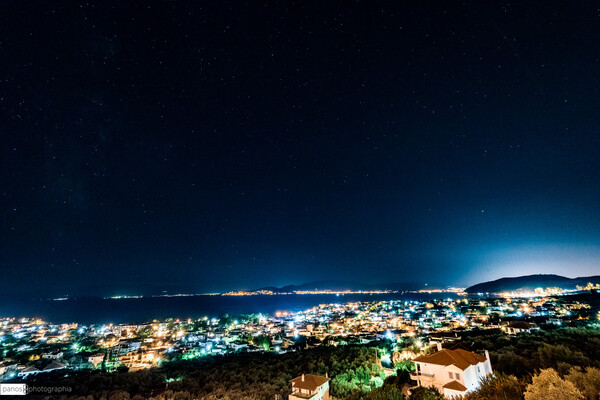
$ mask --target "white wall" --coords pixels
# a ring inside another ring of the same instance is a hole
[[[415,364],[420,364],[420,374],[435,374],[433,380],[430,378],[422,376],[421,384],[425,386],[431,383],[441,389],[441,387],[451,381],[455,380],[463,385],[470,391],[477,389],[479,386],[481,378],[492,372],[491,364],[489,360],[487,360],[475,366],[471,365],[466,370],[461,370],[454,365],[446,366],[419,362]],[[450,380],[449,372],[453,372],[453,378]],[[459,379],[456,379],[456,373],[459,373]]]

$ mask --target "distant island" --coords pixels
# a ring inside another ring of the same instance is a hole
[[[536,274],[517,277],[506,277],[491,281],[481,283],[468,287],[465,291],[470,294],[479,293],[490,293],[523,292],[535,292],[536,289],[557,288],[563,290],[584,290],[595,289],[600,283],[600,276],[593,276],[572,278],[551,274]]]
[[[509,293],[513,295],[526,294],[549,294],[556,294],[560,291],[600,290],[600,275],[583,277],[571,278],[553,274],[537,274],[515,277],[505,277],[491,281],[479,283],[466,288],[462,287],[453,287],[440,282],[394,282],[373,284],[348,281],[324,280],[284,286],[267,286],[251,289],[241,288],[224,292],[200,293],[191,287],[169,286],[153,286],[149,285],[109,287],[89,287],[85,295],[78,295],[46,296],[57,300],[64,300],[77,297],[130,298],[153,297],[161,297],[211,295],[237,296],[244,295],[319,294],[384,293],[421,292],[448,292],[470,294],[486,293],[500,295]],[[101,293],[115,293],[108,296]]]

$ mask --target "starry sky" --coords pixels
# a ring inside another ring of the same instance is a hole
[[[600,274],[600,10],[596,1],[480,2],[360,2],[127,1],[77,2],[6,2],[0,6],[0,270],[5,293],[29,294],[109,293],[119,286],[148,286],[202,292],[330,280],[380,282],[434,281],[456,286],[529,273],[558,273],[569,277]]]

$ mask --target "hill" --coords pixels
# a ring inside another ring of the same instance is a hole
[[[517,277],[507,277],[474,285],[466,289],[466,293],[494,293],[515,291],[519,290],[528,291],[532,291],[536,288],[557,287],[569,290],[575,290],[577,285],[585,286],[589,282],[596,283],[600,283],[600,276],[595,276],[572,278],[551,274],[538,274],[536,275],[529,275]]]

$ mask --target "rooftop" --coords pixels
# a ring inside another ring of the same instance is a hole
[[[450,365],[454,365],[460,369],[463,370],[467,369],[470,365],[476,365],[486,360],[486,357],[479,354],[459,348],[455,350],[444,349],[433,354],[421,356],[413,360],[415,362],[419,362],[431,364],[448,366]]]
[[[304,389],[306,390],[315,391],[321,386],[330,380],[330,378],[316,375],[308,374],[304,374],[291,380],[292,386],[294,388]]]
[[[467,390],[468,389],[457,381],[454,380],[444,385],[443,388],[452,390],[461,391],[463,392]]]

